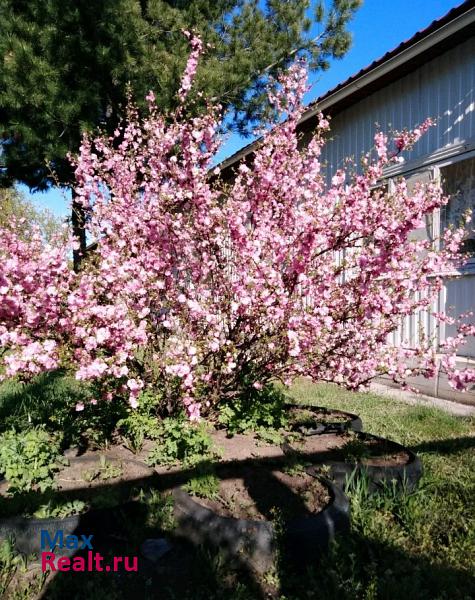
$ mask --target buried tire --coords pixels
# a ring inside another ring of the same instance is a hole
[[[262,574],[273,568],[277,557],[278,550],[282,549],[284,555],[301,564],[313,559],[326,549],[336,533],[349,529],[349,501],[340,489],[327,479],[317,477],[328,489],[330,500],[327,506],[320,512],[312,516],[290,519],[281,532],[277,532],[272,522],[267,520],[251,520],[221,516],[200,504],[181,488],[175,488],[173,492],[174,502],[174,511],[177,527],[176,533],[197,545],[206,545],[220,550],[229,561],[237,566],[244,566]]]
[[[316,435],[328,433],[342,433],[351,430],[359,432],[363,430],[363,424],[361,419],[358,415],[351,413],[334,409],[306,404],[301,404],[292,403],[286,404],[286,408],[296,411],[301,410],[302,412],[307,411],[315,415],[314,420],[309,416],[309,420],[314,422],[307,426],[298,424],[292,427],[295,431],[299,431],[303,436]]]
[[[21,514],[0,518],[0,541],[12,538],[16,550],[24,555],[38,554],[42,551],[41,544],[41,531],[45,539],[53,541],[58,532],[62,532],[63,540],[69,535],[92,534],[97,537],[114,533],[121,527],[125,512],[134,517],[137,511],[137,503],[129,499],[130,488],[140,485],[148,485],[155,482],[157,478],[153,469],[141,461],[134,459],[121,459],[121,465],[126,473],[126,467],[133,467],[136,477],[132,479],[125,478],[121,475],[106,481],[97,480],[98,487],[91,487],[92,484],[85,481],[70,479],[66,481],[61,478],[65,469],[81,471],[85,467],[93,467],[98,465],[98,456],[83,456],[70,458],[68,466],[57,474],[57,481],[64,484],[55,491],[58,500],[91,500],[90,504],[82,512],[64,517],[39,518],[26,516]],[[107,493],[110,488],[117,488],[118,494],[108,506],[98,506],[93,503],[101,492]],[[55,547],[54,554],[68,556],[74,554],[75,550]]]
[[[77,535],[83,514],[79,514],[64,518],[37,519],[18,516],[2,519],[0,519],[0,540],[9,539],[13,539],[15,550],[25,555],[38,554],[43,550],[41,547],[41,540],[42,530],[48,536],[50,540],[53,540],[59,531],[63,531],[64,537],[68,535]],[[56,547],[55,552],[58,555],[66,556],[74,554],[77,551],[65,548],[60,549]]]
[[[54,541],[56,535],[62,531],[63,542],[69,534],[79,537],[84,534],[88,536],[93,535],[95,540],[100,539],[104,540],[110,536],[127,535],[127,523],[140,521],[144,523],[146,516],[144,509],[137,501],[131,500],[116,505],[103,508],[92,508],[78,514],[62,518],[50,518],[40,519],[17,516],[0,519],[0,542],[7,539],[12,539],[16,551],[27,556],[32,555],[40,555],[43,550],[49,550],[49,542],[45,548],[41,548],[41,531],[45,532],[44,536],[45,542]],[[61,548],[56,546],[53,552],[58,556],[71,556],[77,553],[76,549]]]
[[[348,462],[343,459],[339,460],[314,458],[311,454],[303,453],[293,447],[289,443],[285,443],[282,447],[285,455],[304,456],[313,464],[305,469],[309,475],[315,475],[323,471],[343,490],[349,480],[356,481],[367,476],[369,492],[375,492],[385,487],[394,485],[397,489],[411,491],[416,489],[423,473],[423,468],[420,458],[408,448],[391,440],[364,432],[359,432],[355,434],[357,438],[362,441],[381,443],[389,452],[406,455],[406,460],[402,463],[391,464],[389,459],[387,464],[381,465],[363,462]]]

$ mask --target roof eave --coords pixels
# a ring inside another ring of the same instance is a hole
[[[317,99],[302,116],[299,122],[300,127],[308,128],[312,119],[321,112],[335,114],[350,104],[357,102],[360,98],[388,84],[389,81],[397,79],[417,66],[426,60],[419,60],[429,53],[432,57],[443,51],[449,46],[456,45],[469,35],[473,35],[475,28],[475,6],[453,18],[436,29],[389,58],[369,69],[358,77]],[[245,159],[249,159],[260,143],[260,139],[243,148],[222,162],[220,168],[222,173]]]
[[[392,72],[397,71],[406,66],[422,55],[437,47],[443,47],[443,44],[451,38],[458,44],[463,32],[475,24],[475,7],[474,7],[410,46],[346,85],[332,93],[326,95],[312,103],[312,107],[303,114],[300,120],[300,125],[320,112],[327,111],[358,91],[362,90],[377,81],[383,79]]]

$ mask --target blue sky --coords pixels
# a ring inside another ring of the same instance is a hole
[[[305,98],[309,102],[320,96],[375,60],[394,47],[445,14],[452,8],[461,4],[461,0],[364,0],[363,5],[357,13],[349,28],[353,35],[353,46],[343,59],[334,61],[327,72],[314,74],[311,78],[312,88]],[[36,204],[49,208],[55,215],[64,216],[68,214],[68,197],[65,191],[55,189],[45,192],[31,195]],[[216,159],[222,160],[250,142],[235,135],[227,138]],[[28,194],[28,189],[22,186],[23,190]]]

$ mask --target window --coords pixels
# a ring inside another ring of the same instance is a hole
[[[450,196],[449,202],[441,211],[441,227],[443,232],[450,224],[458,226],[468,208],[472,210],[472,220],[466,227],[467,231],[467,235],[461,250],[469,255],[470,262],[475,261],[475,158],[472,158],[454,163],[440,169],[444,193]]]
[[[433,181],[433,174],[432,170],[423,170],[425,171],[420,171],[407,176],[406,179],[407,188],[409,195],[414,195],[418,185],[426,185]],[[432,213],[425,216],[425,226],[422,227],[411,232],[410,239],[415,240],[423,240],[427,239],[434,242],[434,214]]]

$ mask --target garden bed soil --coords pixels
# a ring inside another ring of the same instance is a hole
[[[9,495],[9,485],[6,480],[0,481],[0,520],[14,518],[41,522],[42,519],[33,516],[41,507],[49,505],[56,507],[78,500],[85,502],[84,510],[80,514],[105,507],[114,508],[130,501],[137,489],[149,487],[157,483],[157,475],[154,470],[132,456],[130,452],[128,457],[116,458],[116,450],[121,457],[122,451],[113,448],[106,452],[90,451],[81,456],[68,459],[69,464],[61,468],[54,476],[55,488],[42,493],[36,489],[13,496]],[[105,458],[105,470],[103,461],[101,464],[101,457]],[[61,521],[60,517],[49,518],[54,519]],[[108,477],[103,476],[108,473]]]
[[[113,453],[91,452],[81,456],[69,459],[69,464],[56,474],[55,479],[58,491],[67,491],[76,489],[93,488],[109,485],[119,485],[131,481],[141,481],[154,475],[154,471],[141,461],[131,458],[116,458]],[[101,466],[101,457],[105,459],[105,466]]]
[[[367,434],[365,437],[346,434],[328,434],[324,436],[313,436],[303,437],[286,445],[287,452],[303,455],[310,461],[319,463],[334,462],[360,463],[365,466],[371,466],[386,467],[407,464],[411,459],[410,455],[405,449],[390,441]],[[350,448],[345,449],[345,445],[357,441],[359,447],[363,450],[364,454],[356,459]]]
[[[67,491],[79,489],[101,487],[107,484],[118,485],[128,482],[139,482],[155,475],[154,469],[145,464],[144,460],[154,443],[150,443],[140,454],[136,455],[122,445],[110,446],[107,451],[92,450],[78,456],[67,456],[68,464],[57,471],[54,478],[57,491]],[[106,467],[113,467],[118,469],[117,476],[104,478],[104,468],[101,472],[101,456],[106,460]],[[9,484],[6,479],[0,478],[0,495],[7,496]],[[87,473],[95,470],[99,470],[99,474],[88,482]]]
[[[211,437],[216,447],[222,451],[222,461],[240,461],[254,459],[275,459],[280,460],[284,459],[284,454],[280,446],[267,443],[258,439],[256,435],[252,434],[236,434],[232,436],[228,436],[225,430],[216,430],[211,433]]]
[[[269,468],[269,473],[263,477],[257,469],[251,473],[253,489],[245,473],[241,472],[239,477],[235,470],[229,471],[229,477],[239,481],[231,481],[224,491],[239,494],[240,498],[251,498],[253,502],[236,509],[235,502],[229,513],[216,501],[211,502],[193,498],[181,488],[174,488],[174,515],[177,523],[176,534],[197,546],[203,545],[219,549],[225,559],[237,567],[265,574],[275,567],[275,560],[279,556],[294,567],[299,568],[315,561],[319,555],[327,549],[336,532],[348,531],[349,525],[349,502],[341,490],[330,481],[315,478],[311,485],[308,478],[299,474],[292,476],[283,474],[274,478],[273,470]],[[268,477],[272,478],[272,487],[268,481]]]
[[[317,479],[305,473],[300,473],[291,475],[279,470],[272,470],[261,467],[243,466],[219,470],[220,485],[219,490],[219,496],[215,499],[194,498],[196,502],[215,512],[218,516],[254,520],[274,520],[280,516],[286,520],[306,516],[312,516],[320,512],[328,505],[330,498],[327,487]]]
[[[13,536],[17,550],[27,555],[40,553],[40,532],[46,530],[52,538],[59,529],[65,534],[112,535],[124,529],[122,521],[126,510],[135,508],[138,504],[133,501],[139,488],[149,487],[155,483],[157,477],[153,469],[133,458],[115,458],[113,449],[109,452],[88,452],[81,456],[68,459],[70,463],[55,474],[56,489],[43,494],[35,491],[15,497],[8,496],[8,487],[5,481],[0,487],[2,513],[0,517],[0,540]],[[69,516],[43,518],[33,516],[38,509],[51,503],[53,508],[72,501],[84,501],[84,507],[78,508],[74,507],[76,513]],[[120,473],[117,469],[111,477],[105,479],[100,475],[104,470],[104,462],[101,463],[101,456],[106,458],[106,467],[120,468]],[[97,476],[87,482],[87,472],[98,472]],[[65,548],[60,552],[65,555],[71,554],[71,550]]]
[[[291,425],[306,425],[316,421],[321,422],[344,422],[348,421],[348,415],[340,411],[321,408],[303,408],[292,406],[288,412],[289,420]]]
[[[288,408],[289,425],[292,430],[299,431],[305,435],[313,435],[327,433],[335,433],[342,432],[349,430],[362,431],[362,421],[357,415],[338,410],[315,406],[290,404]]]

